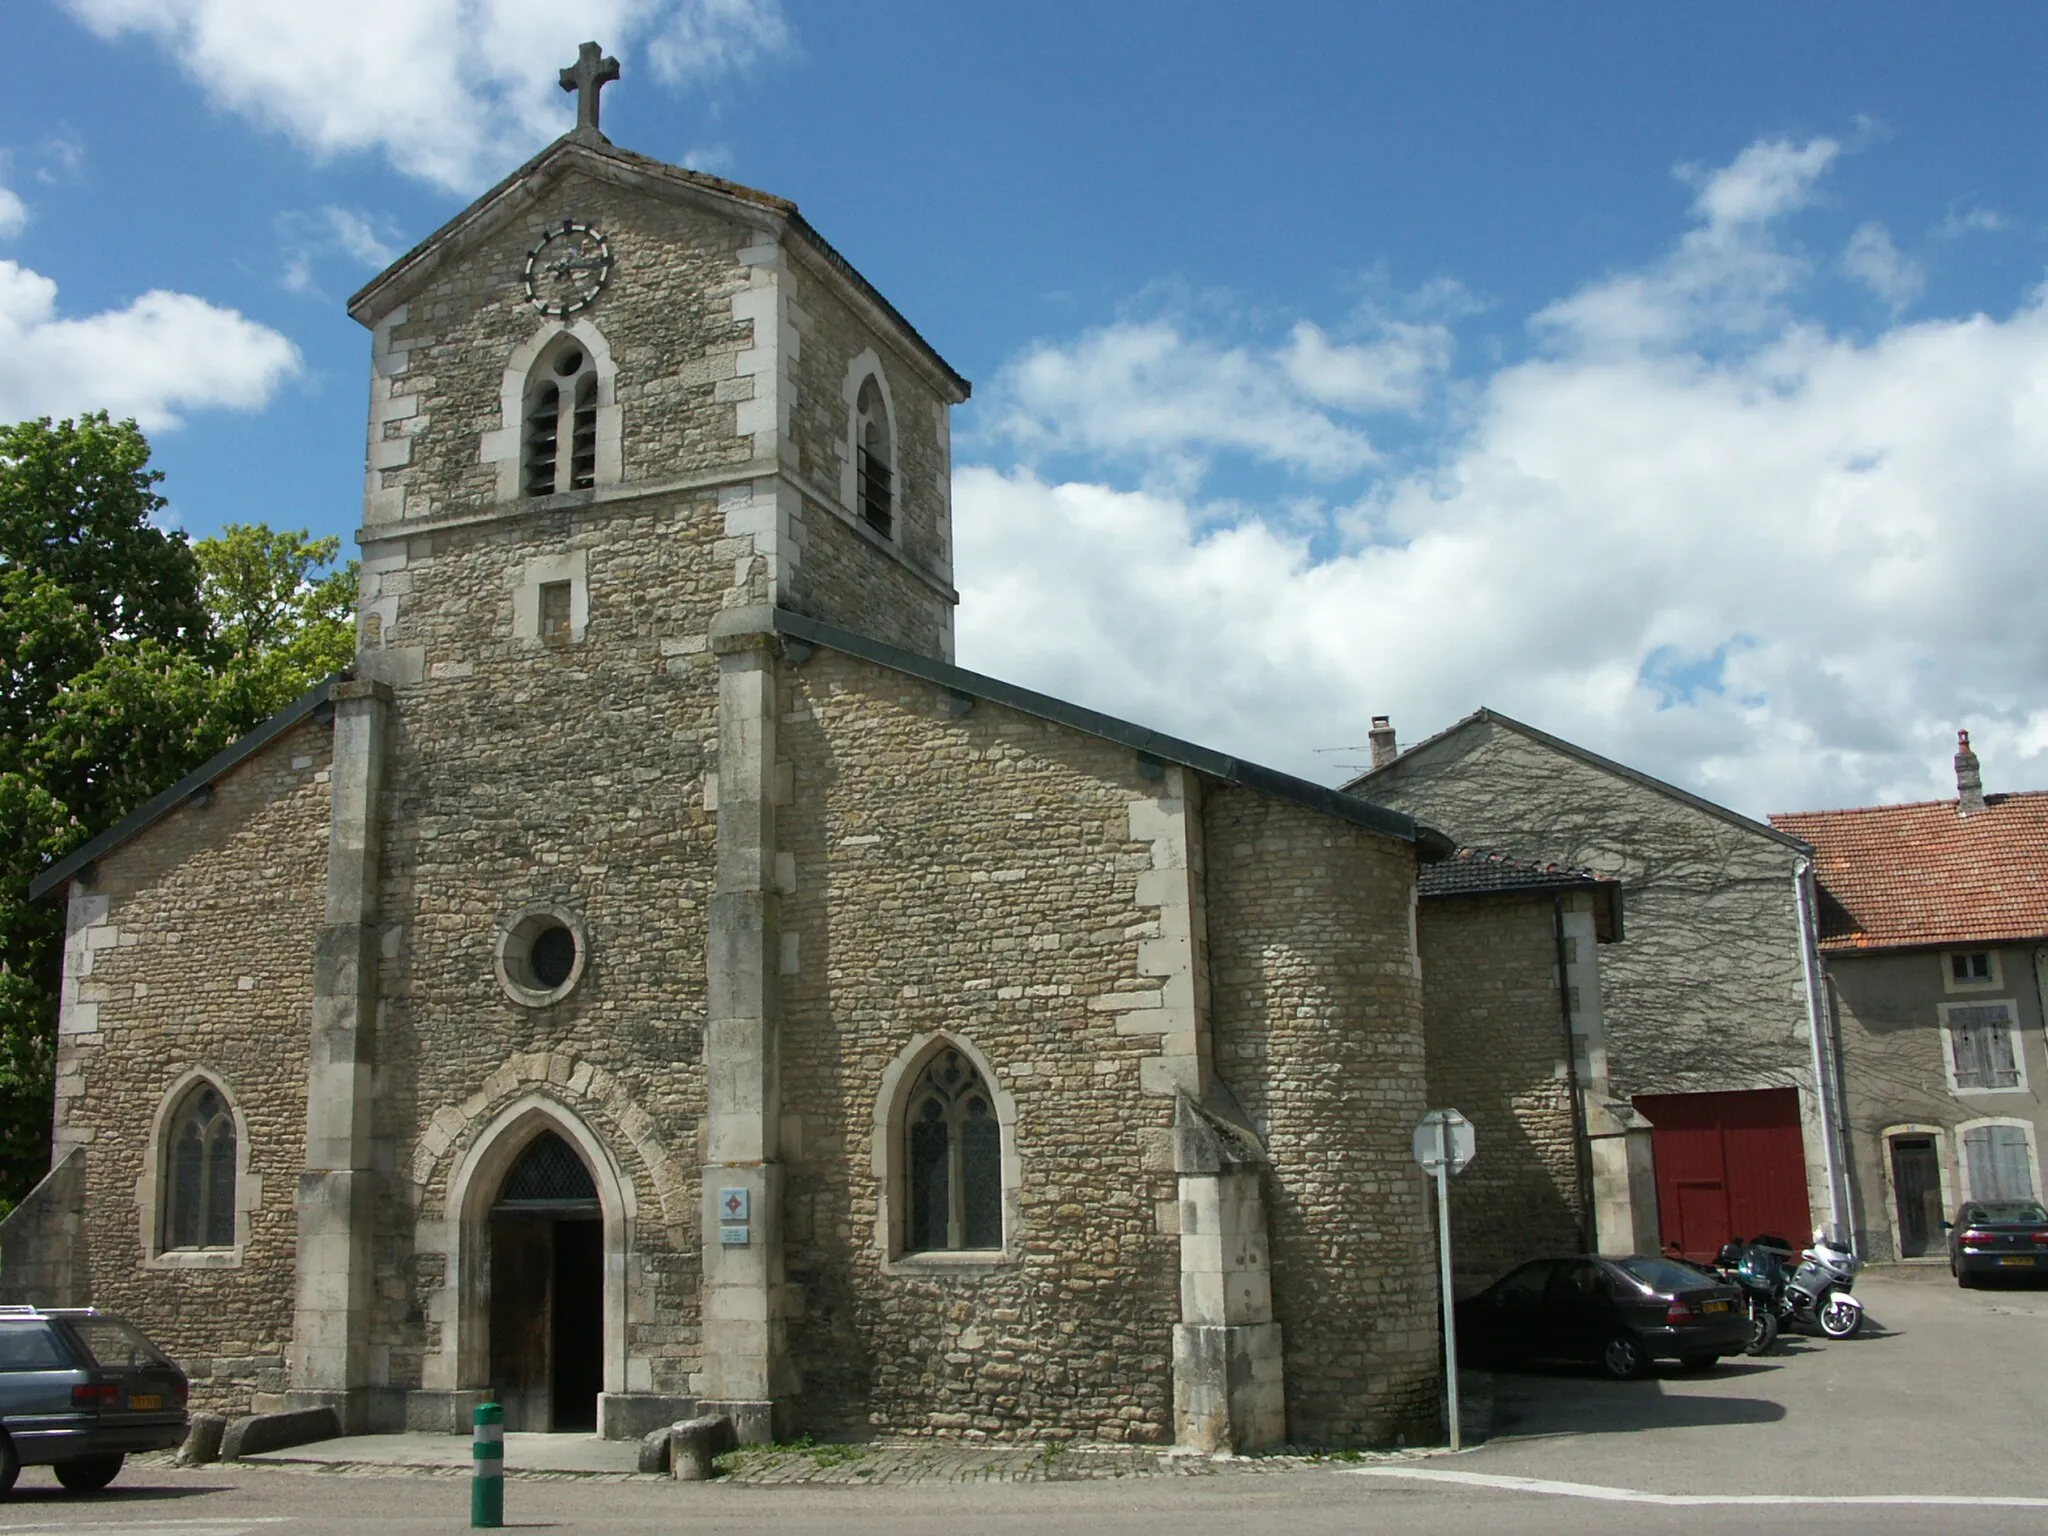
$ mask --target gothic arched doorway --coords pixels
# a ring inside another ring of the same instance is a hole
[[[592,1174],[577,1151],[555,1131],[544,1131],[527,1146],[505,1177],[490,1211],[490,1297],[489,1330],[491,1387],[505,1410],[505,1428],[532,1431],[590,1431],[596,1428],[597,1397],[603,1386],[604,1251],[602,1211]]]

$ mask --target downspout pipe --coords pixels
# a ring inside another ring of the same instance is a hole
[[[1597,1250],[1597,1222],[1591,1199],[1590,1147],[1585,1106],[1577,1062],[1578,1037],[1574,1029],[1570,981],[1567,966],[1567,936],[1565,932],[1565,901],[1562,893],[1553,893],[1554,940],[1559,1002],[1572,1133],[1575,1192],[1579,1218],[1580,1251],[1590,1253]]]
[[[1837,1066],[1826,1026],[1826,1013],[1821,962],[1817,946],[1817,897],[1812,860],[1803,856],[1796,861],[1794,871],[1795,903],[1798,916],[1800,951],[1827,1191],[1829,1229],[1853,1247],[1854,1237],[1844,1217],[1848,1202],[1843,1178],[1838,1102]]]

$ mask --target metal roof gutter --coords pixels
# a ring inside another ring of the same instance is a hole
[[[980,674],[779,608],[772,611],[775,630],[789,639],[834,650],[915,677],[965,697],[983,700],[1131,748],[1140,757],[1191,768],[1212,778],[1286,799],[1335,818],[1415,844],[1424,862],[1435,862],[1454,853],[1456,845],[1445,834],[1402,813],[1294,776],[1159,733],[1152,729]]]

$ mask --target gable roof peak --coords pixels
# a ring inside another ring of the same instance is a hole
[[[1367,771],[1342,786],[1346,792],[1360,793],[1373,779],[1396,772],[1422,754],[1481,723],[1505,729],[1602,772],[1630,781],[1665,797],[1676,800],[1728,824],[1803,853],[1810,851],[1803,840],[1767,823],[1545,731],[1488,706],[1482,706],[1446,728],[1406,749],[1388,762]]]

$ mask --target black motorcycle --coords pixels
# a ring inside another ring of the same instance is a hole
[[[1786,1310],[1787,1279],[1781,1250],[1766,1239],[1745,1243],[1738,1239],[1725,1244],[1718,1253],[1714,1267],[1722,1277],[1739,1287],[1745,1295],[1751,1327],[1744,1353],[1755,1357],[1773,1349],[1780,1333],[1779,1314]]]

